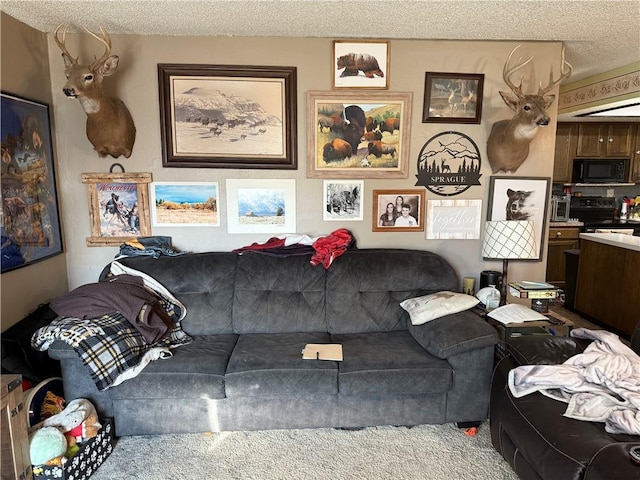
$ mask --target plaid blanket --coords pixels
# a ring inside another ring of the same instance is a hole
[[[145,355],[154,352],[154,359],[171,356],[171,349],[191,342],[192,338],[182,330],[178,321],[168,335],[152,345],[148,344],[137,330],[118,312],[93,319],[81,319],[69,317],[57,317],[47,326],[41,328],[34,333],[31,342],[34,349],[41,351],[47,350],[55,340],[60,340],[70,345],[79,356],[82,362],[89,368],[91,376],[97,387],[101,391],[119,383],[119,376],[133,377],[131,372],[138,368],[138,374],[145,363]]]

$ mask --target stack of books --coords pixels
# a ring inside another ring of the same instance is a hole
[[[519,281],[517,282],[509,283],[509,294],[517,298],[528,299],[532,301],[532,309],[542,313],[548,312],[549,300],[555,299],[558,295],[558,291],[557,287],[551,284],[544,282]]]

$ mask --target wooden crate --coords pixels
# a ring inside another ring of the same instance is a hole
[[[30,461],[27,417],[24,411],[22,384],[22,379],[20,375],[1,375],[1,453],[1,471],[2,479],[33,479]]]

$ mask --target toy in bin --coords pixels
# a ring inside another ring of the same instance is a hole
[[[87,440],[96,436],[101,427],[96,410],[92,403],[86,399],[74,399],[67,404],[62,396],[58,395],[60,385],[55,382],[44,382],[28,394],[30,430],[30,456],[32,465],[62,465],[69,458],[79,451],[80,445]]]

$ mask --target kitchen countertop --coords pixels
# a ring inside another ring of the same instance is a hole
[[[612,246],[640,252],[640,237],[629,235],[610,233],[580,233],[580,240],[588,240]]]
[[[580,227],[584,226],[584,223],[580,221],[551,221],[549,224],[550,227]]]

